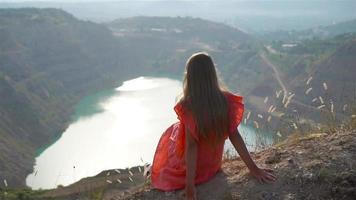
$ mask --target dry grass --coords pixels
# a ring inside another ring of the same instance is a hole
[[[247,111],[243,123],[248,124],[256,129],[256,143],[254,149],[258,150],[266,148],[269,145],[264,134],[269,133],[273,133],[274,142],[279,142],[291,135],[304,136],[313,133],[333,133],[339,130],[350,130],[356,128],[356,97],[353,102],[347,102],[347,104],[339,105],[335,104],[334,99],[338,99],[333,94],[329,92],[329,85],[327,81],[316,83],[314,83],[312,77],[307,77],[305,83],[304,96],[298,98],[296,94],[292,91],[287,92],[282,90],[276,90],[274,94],[264,97],[263,104],[265,109],[263,113],[254,113]],[[301,103],[310,108],[308,111],[297,111],[296,102]],[[305,116],[311,116],[312,113],[315,116],[320,116],[316,119],[309,119]],[[305,100],[310,103],[299,102],[296,98]],[[323,94],[316,94],[316,91],[322,91]]]

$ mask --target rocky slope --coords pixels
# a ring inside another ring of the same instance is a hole
[[[210,183],[203,185],[198,189],[198,193],[202,199],[272,199],[346,199],[352,200],[356,195],[356,131],[352,132],[325,134],[313,134],[305,137],[291,138],[285,142],[255,154],[254,158],[260,166],[273,169],[275,174],[278,178],[277,182],[272,184],[261,184],[249,177],[248,171],[240,159],[226,161],[223,166],[223,173]],[[179,192],[168,194],[163,194],[154,190],[139,191],[133,195],[129,195],[123,199],[179,199]],[[171,194],[171,198],[166,196]]]
[[[345,130],[332,133],[318,133],[307,135],[293,135],[283,142],[253,154],[253,158],[261,167],[273,169],[278,179],[274,184],[261,184],[249,176],[248,170],[240,158],[228,159],[224,161],[221,171],[210,181],[197,187],[199,199],[210,200],[233,199],[258,199],[269,200],[288,199],[292,200],[319,199],[330,200],[334,199],[353,200],[356,194],[356,131]],[[119,170],[108,170],[94,177],[87,178],[67,187],[61,187],[55,190],[45,191],[30,198],[35,199],[47,199],[64,200],[79,199],[84,200],[97,199],[106,200],[123,199],[127,200],[140,199],[154,200],[163,199],[183,199],[183,191],[167,192],[161,192],[150,188],[150,184],[142,176],[142,166],[129,169]]]
[[[0,16],[0,103],[0,179],[7,179],[9,186],[23,186],[26,175],[31,172],[36,150],[46,145],[55,139],[66,127],[71,115],[73,106],[81,97],[95,91],[113,86],[123,78],[118,71],[124,68],[117,65],[117,60],[120,49],[110,31],[103,26],[89,22],[79,21],[72,16],[60,10],[52,9],[0,9]]]
[[[356,34],[345,34],[330,39],[320,40],[318,39],[301,41],[294,47],[282,48],[283,41],[276,49],[270,46],[266,46],[266,52],[264,55],[269,66],[275,70],[274,77],[266,77],[270,79],[279,79],[279,83],[266,81],[261,84],[257,84],[247,95],[250,100],[248,103],[253,104],[256,109],[252,116],[265,130],[273,126],[272,130],[284,129],[283,132],[291,132],[295,131],[294,122],[297,127],[304,127],[304,130],[315,128],[334,122],[338,123],[351,116],[353,106],[356,102],[355,96],[356,94],[354,81],[356,65],[355,48]],[[271,123],[266,123],[266,120],[260,120],[255,116],[259,113],[267,116],[272,115]],[[273,112],[269,112],[270,105],[277,108]],[[268,97],[268,102],[263,102],[266,97]],[[275,117],[283,115],[283,117]]]

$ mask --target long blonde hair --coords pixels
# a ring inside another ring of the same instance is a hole
[[[187,61],[183,83],[183,95],[180,101],[191,111],[196,123],[198,134],[204,139],[210,138],[210,134],[215,134],[215,139],[222,139],[224,134],[227,133],[229,124],[228,113],[228,104],[222,89],[220,86],[216,71],[212,58],[205,52],[194,53]]]

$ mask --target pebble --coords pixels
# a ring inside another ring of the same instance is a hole
[[[289,164],[294,164],[294,160],[291,158],[289,158],[288,161]]]

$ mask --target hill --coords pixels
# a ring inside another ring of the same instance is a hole
[[[218,175],[214,180],[198,187],[198,193],[201,199],[211,200],[222,199],[272,199],[289,199],[293,200],[310,199],[338,199],[349,200],[353,199],[356,194],[356,162],[352,157],[356,151],[356,133],[354,132],[335,133],[331,135],[323,134],[314,134],[304,137],[291,138],[284,142],[273,147],[259,152],[253,156],[259,165],[268,168],[273,169],[277,179],[276,183],[270,184],[260,184],[249,176],[248,170],[244,164],[239,158],[227,161],[223,165],[222,169],[223,173]],[[136,192],[133,194],[127,195],[122,199],[180,199],[181,193],[177,192],[167,194],[146,188],[146,190]]]
[[[283,142],[256,153],[252,156],[259,166],[272,169],[278,180],[272,184],[261,184],[249,176],[248,170],[240,158],[234,158],[225,160],[222,166],[222,170],[210,181],[197,187],[198,197],[205,200],[230,199],[274,199],[289,199],[293,200],[310,199],[330,199],[352,200],[356,194],[356,162],[353,158],[356,152],[356,131],[342,130],[331,134],[321,133],[306,135],[293,135]],[[150,188],[150,183],[146,183],[138,166],[130,169],[105,171],[94,177],[84,179],[70,186],[42,192],[28,198],[39,199],[69,200],[99,199],[103,200],[116,199],[173,199],[181,199],[184,191],[162,192]]]
[[[334,112],[342,114],[350,114],[350,110],[346,108],[352,106],[355,102],[355,86],[354,82],[356,71],[356,48],[356,35],[347,38],[328,53],[323,54],[322,58],[309,65],[305,65],[303,73],[298,72],[294,72],[295,78],[290,80],[292,84],[297,96],[307,102],[307,101],[312,102],[313,99],[320,96],[325,97],[325,105],[330,108],[331,104],[334,104]],[[308,97],[304,94],[308,88],[307,87],[313,88]],[[307,78],[312,77],[310,84],[306,86],[305,82]],[[345,109],[344,105],[347,105]],[[301,64],[299,64],[300,68]]]
[[[66,127],[72,113],[74,104],[83,96],[100,89],[114,86],[122,77],[118,71],[121,67],[117,65],[117,55],[120,51],[110,31],[102,25],[77,20],[72,16],[60,10],[52,9],[0,9],[0,96],[0,147],[2,152],[0,156],[0,179],[7,179],[9,185],[15,186],[24,185],[25,176],[32,171],[36,151],[52,142]]]
[[[258,85],[250,91],[248,95],[251,100],[249,103],[254,105],[255,111],[266,116],[273,116],[269,122],[264,119],[258,119],[255,112],[253,117],[260,123],[260,127],[274,131],[279,131],[287,133],[303,130],[319,129],[324,126],[332,124],[334,126],[351,116],[353,108],[355,104],[355,94],[354,76],[356,67],[355,52],[355,34],[343,34],[330,39],[322,39],[303,40],[294,46],[284,47],[282,45],[266,46],[263,56],[270,67],[274,69],[274,77],[269,77],[279,80],[278,86],[267,81]],[[263,102],[266,97],[268,97],[268,102]],[[271,106],[274,111],[270,112]]]

